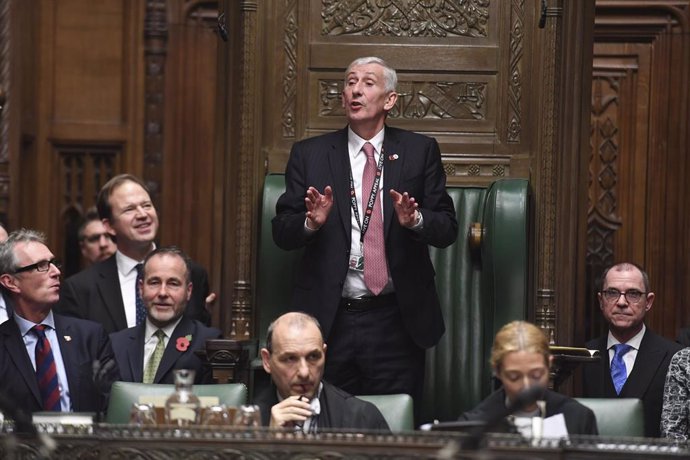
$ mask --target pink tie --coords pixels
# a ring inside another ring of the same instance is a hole
[[[385,252],[381,199],[378,192],[364,240],[364,280],[367,287],[374,295],[378,295],[388,283],[388,270]],[[362,209],[366,210],[367,204],[377,172],[377,166],[374,154],[375,150],[372,144],[368,142],[362,146],[367,158],[364,169],[362,181]],[[379,181],[379,191],[382,185]]]

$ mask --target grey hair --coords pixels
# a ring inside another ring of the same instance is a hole
[[[9,234],[8,238],[4,243],[0,244],[0,274],[13,274],[18,267],[18,263],[14,250],[18,243],[23,243],[34,242],[46,245],[46,237],[44,233],[35,230],[22,228]]]
[[[346,70],[345,75],[347,81],[347,76],[351,71],[353,67],[370,64],[377,64],[383,67],[383,73],[385,86],[384,88],[386,92],[392,92],[396,91],[397,84],[398,80],[396,71],[391,67],[382,59],[378,57],[371,56],[369,57],[363,57],[355,59],[354,61],[350,63]]]

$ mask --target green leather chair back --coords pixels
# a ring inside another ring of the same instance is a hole
[[[365,395],[357,396],[357,398],[373,403],[381,412],[393,433],[397,433],[414,430],[413,413],[413,400],[408,394],[392,394],[390,395]]]
[[[117,424],[125,424],[129,422],[132,404],[138,401],[140,396],[156,396],[169,395],[174,392],[175,386],[171,384],[151,384],[117,381],[112,384],[109,404],[106,415],[106,423]],[[219,402],[229,407],[246,404],[247,398],[247,387],[241,383],[217,384],[194,385],[193,392],[198,396],[213,396],[218,397]]]
[[[459,226],[458,240],[445,249],[429,248],[436,273],[436,281],[447,330],[437,347],[428,351],[422,421],[456,419],[459,414],[473,407],[491,392],[491,375],[488,362],[491,345],[496,331],[508,321],[527,318],[527,301],[529,213],[528,180],[505,179],[494,182],[490,187],[449,187],[448,191],[454,202]],[[289,304],[292,288],[292,276],[301,258],[302,251],[283,251],[273,243],[271,221],[275,214],[275,203],[284,190],[284,175],[272,174],[265,177],[261,219],[261,238],[259,243],[256,293],[257,317],[255,332],[261,347],[265,342],[265,334],[269,323],[285,311],[285,306]],[[479,253],[472,254],[468,245],[467,231],[473,221],[483,224],[483,242]],[[260,360],[254,359],[252,369],[260,369]]]
[[[286,251],[277,247],[273,241],[271,221],[275,215],[275,206],[278,199],[285,189],[284,174],[270,174],[265,177],[262,202],[261,227],[260,231],[261,236],[258,247],[257,287],[256,294],[257,315],[255,337],[259,337],[259,346],[265,344],[266,334],[268,326],[272,321],[285,312],[291,297],[294,273],[302,255],[303,250]]]
[[[454,420],[463,412],[474,407],[492,391],[492,380],[489,359],[494,336],[498,329],[512,320],[527,319],[528,236],[529,232],[529,189],[527,179],[503,179],[495,182],[488,188],[447,188],[454,202],[459,231],[457,242],[445,249],[429,248],[435,269],[437,288],[446,325],[446,332],[437,346],[427,352],[425,390],[421,414],[421,422]],[[468,242],[468,231],[473,222],[481,222],[483,231],[481,249],[477,254],[471,252]]]
[[[574,398],[580,403],[590,408],[594,413],[597,420],[598,431],[601,436],[621,437],[619,436],[644,437],[644,410],[642,400],[635,398]]]

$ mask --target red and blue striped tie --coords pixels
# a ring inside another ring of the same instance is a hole
[[[32,330],[38,339],[35,349],[36,373],[37,379],[43,402],[43,409],[46,411],[61,411],[60,395],[56,365],[54,359],[50,343],[45,333],[48,326],[40,324],[33,327]]]

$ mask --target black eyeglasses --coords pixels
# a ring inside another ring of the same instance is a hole
[[[622,292],[614,288],[610,288],[605,290],[601,291],[601,293],[606,300],[610,302],[617,301],[621,295],[624,295],[626,300],[630,303],[636,303],[640,301],[642,297],[647,292],[642,292],[638,290],[634,289]]]
[[[86,236],[83,237],[83,240],[88,241],[86,242],[93,243],[98,242],[101,238],[105,236],[108,240],[112,240],[112,237],[109,233],[105,232],[103,233],[97,233],[92,235]]]
[[[58,261],[54,258],[49,260],[42,260],[33,264],[18,268],[14,272],[14,274],[18,274],[18,273],[30,271],[34,269],[39,272],[47,272],[50,268],[51,263],[54,266],[59,269],[61,265]]]

